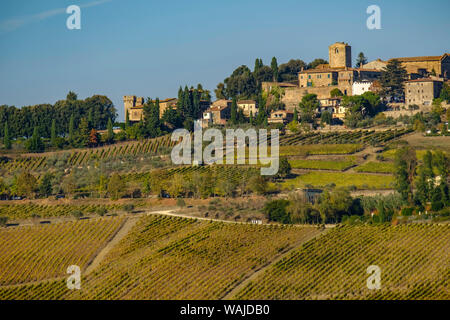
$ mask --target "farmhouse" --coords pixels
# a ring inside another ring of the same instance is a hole
[[[250,117],[250,115],[255,116],[257,115],[258,111],[257,104],[255,100],[241,100],[237,102],[237,104],[238,108],[242,110],[245,117]]]
[[[269,118],[268,119],[268,123],[275,124],[279,123],[284,124],[286,124],[292,121],[294,113],[292,111],[284,110],[278,110],[276,111],[272,111]]]
[[[214,102],[209,109],[205,110],[203,113],[202,126],[207,127],[212,124],[221,125],[225,125],[230,117],[231,115],[231,100],[226,100],[222,99]]]

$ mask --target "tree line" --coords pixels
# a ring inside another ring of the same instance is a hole
[[[97,130],[101,130],[106,129],[109,120],[114,122],[117,116],[116,110],[112,102],[108,97],[100,95],[95,95],[80,101],[74,92],[69,92],[65,100],[59,100],[54,105],[48,104],[42,104],[31,106],[25,106],[20,108],[4,105],[0,106],[0,125],[2,129],[7,125],[7,132],[9,137],[13,139],[21,137],[28,138],[32,136],[36,127],[39,136],[45,138],[51,138],[52,123],[55,119],[55,131],[58,136],[68,136],[72,119],[73,130],[77,130],[81,124],[83,118],[85,118],[89,126]],[[5,130],[1,130],[0,136],[4,137]]]
[[[261,92],[261,86],[262,82],[283,82],[296,81],[298,78],[298,73],[303,69],[311,69],[316,67],[320,64],[329,63],[325,60],[321,59],[316,59],[308,64],[299,59],[291,59],[289,62],[279,65],[276,57],[272,57],[270,66],[264,64],[261,58],[256,58],[253,71],[246,65],[240,66],[233,71],[231,75],[218,84],[214,91],[217,99],[250,99],[257,100]]]

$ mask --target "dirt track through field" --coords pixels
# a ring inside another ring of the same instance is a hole
[[[87,275],[96,269],[100,265],[112,248],[125,238],[143,214],[148,215],[164,215],[209,221],[237,224],[252,224],[249,222],[239,222],[223,220],[192,216],[176,213],[178,211],[174,209],[170,210],[148,211],[134,216],[128,217],[116,231],[97,252],[92,258],[85,269],[85,271],[82,271],[82,276]],[[305,240],[300,241],[296,243],[291,247],[285,251],[281,252],[272,258],[273,259],[266,264],[262,266],[253,273],[236,285],[230,292],[225,295],[222,299],[230,299],[242,288],[250,281],[255,278],[269,267],[284,257],[292,251],[300,246],[304,243],[326,233],[330,229],[331,229],[336,225],[327,225],[325,230]],[[10,287],[19,287],[25,285],[37,284],[48,281],[56,281],[66,279],[68,276],[63,276],[35,281],[21,283],[3,286],[0,286],[5,288]],[[300,227],[303,225],[297,225]]]
[[[123,224],[116,232],[116,233],[111,236],[110,240],[107,241],[104,247],[102,247],[99,251],[89,263],[84,274],[85,276],[97,268],[111,249],[123,239],[129,232],[136,223],[138,221],[138,217],[133,217],[131,218],[127,218]]]
[[[295,244],[287,250],[277,255],[270,261],[258,269],[256,269],[254,273],[245,278],[232,289],[221,298],[221,300],[232,300],[236,295],[238,293],[249,283],[254,280],[258,278],[258,276],[262,274],[269,268],[276,263],[290,254],[294,250],[298,248],[305,243],[313,239],[323,235],[327,233],[331,228],[327,228],[321,232],[306,239],[301,240]]]

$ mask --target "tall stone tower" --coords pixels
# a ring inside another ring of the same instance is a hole
[[[123,99],[124,103],[125,115],[126,115],[128,111],[129,115],[130,117],[131,115],[130,109],[136,105],[136,96],[124,96]]]
[[[351,46],[346,43],[342,42],[337,42],[329,46],[329,64],[331,68],[342,68],[347,67],[351,68],[352,64]]]

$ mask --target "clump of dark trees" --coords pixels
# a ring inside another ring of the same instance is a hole
[[[11,139],[27,139],[26,146],[29,151],[36,152],[44,151],[45,145],[41,138],[49,139],[51,144],[56,147],[63,147],[64,145],[77,146],[87,146],[89,141],[89,136],[92,130],[103,130],[110,126],[112,131],[112,126],[117,116],[116,110],[110,99],[105,96],[95,95],[80,101],[74,92],[69,92],[65,100],[57,101],[54,105],[48,104],[44,104],[19,108],[12,106],[0,105],[0,121],[2,129],[0,135],[3,139],[5,149],[11,148]]]
[[[418,160],[414,149],[408,146],[403,146],[397,150],[395,162],[395,188],[397,192],[388,196],[360,197],[351,197],[349,188],[336,188],[332,186],[327,187],[314,204],[309,203],[297,194],[292,195],[289,199],[271,200],[266,203],[264,211],[269,220],[287,224],[294,223],[385,223],[390,222],[396,217],[406,217],[414,215],[420,217],[437,216],[446,219],[450,216],[450,207],[449,176],[450,161],[447,155],[441,151],[427,151],[421,161]]]

